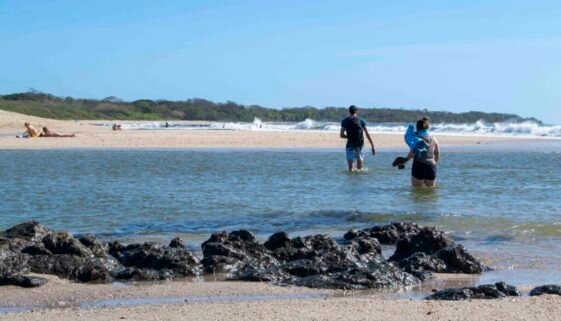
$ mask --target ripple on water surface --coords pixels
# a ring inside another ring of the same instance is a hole
[[[246,228],[256,232],[261,239],[282,229],[294,234],[328,232],[340,237],[346,230],[397,221],[412,221],[450,231],[454,237],[478,252],[496,254],[498,248],[508,259],[497,265],[522,266],[518,259],[525,250],[537,255],[530,261],[553,263],[560,267],[561,261],[549,253],[561,253],[561,248],[556,245],[561,238],[561,208],[558,193],[561,183],[561,154],[533,152],[444,152],[439,169],[439,187],[434,190],[412,190],[409,186],[409,170],[398,170],[390,166],[396,152],[382,152],[365,160],[368,171],[360,175],[346,174],[344,153],[331,151],[313,152],[281,151],[179,151],[119,150],[1,150],[0,155],[0,195],[0,217],[4,228],[29,219],[37,219],[52,228],[80,233],[93,232],[105,238],[145,239],[151,237],[163,239],[182,234],[197,243],[214,231]]]

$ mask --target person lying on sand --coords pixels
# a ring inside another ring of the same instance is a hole
[[[64,135],[53,132],[50,131],[47,127],[43,127],[42,130],[41,134],[40,132],[40,137],[75,137],[75,134],[68,135]]]
[[[30,123],[27,122],[23,125],[26,127],[26,131],[27,137],[34,138],[36,137],[40,137],[41,133],[30,124]]]

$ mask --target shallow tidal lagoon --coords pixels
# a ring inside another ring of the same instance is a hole
[[[434,190],[414,190],[409,187],[409,169],[397,170],[388,165],[400,152],[381,152],[374,158],[367,156],[367,170],[360,174],[346,174],[344,153],[340,151],[173,150],[0,150],[0,230],[33,218],[54,229],[70,231],[75,234],[92,233],[105,240],[126,239],[132,241],[155,240],[169,241],[173,236],[181,236],[196,250],[211,233],[222,230],[250,229],[263,239],[280,230],[288,231],[292,236],[325,233],[340,237],[350,228],[362,228],[394,221],[408,221],[445,230],[496,271],[482,274],[481,282],[504,280],[517,285],[528,285],[561,282],[561,201],[558,196],[561,185],[561,153],[522,150],[493,152],[486,150],[444,152],[439,171],[439,187]]]

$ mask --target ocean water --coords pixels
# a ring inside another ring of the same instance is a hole
[[[497,270],[484,275],[491,280],[507,276],[520,284],[532,284],[544,281],[561,282],[561,153],[554,148],[549,151],[534,151],[444,150],[439,170],[438,188],[431,190],[416,190],[409,187],[410,169],[400,170],[391,167],[392,159],[402,153],[395,151],[380,152],[374,157],[367,155],[365,172],[358,174],[347,174],[344,151],[336,150],[307,151],[291,150],[269,151],[263,150],[0,150],[0,230],[26,220],[35,219],[54,229],[82,233],[94,233],[103,239],[148,240],[167,241],[176,235],[183,236],[195,250],[212,232],[245,228],[254,232],[262,239],[275,232],[283,230],[294,236],[326,232],[340,238],[349,228],[362,228],[394,221],[409,221],[446,230],[458,241]]]
[[[138,123],[128,122],[122,125],[122,129],[137,130],[240,130],[263,131],[325,131],[338,132],[340,128],[340,122],[325,122],[309,119],[299,122],[264,122],[256,117],[253,122],[201,122],[197,123],[178,121],[169,122],[166,128],[166,122],[142,122]],[[561,125],[551,125],[543,124],[533,121],[488,123],[481,121],[473,123],[456,124],[436,123],[431,125],[431,131],[448,135],[471,136],[512,137],[544,138],[557,139],[561,138]],[[369,131],[375,133],[404,133],[408,124],[398,123],[368,123]],[[102,124],[111,127],[113,123]]]

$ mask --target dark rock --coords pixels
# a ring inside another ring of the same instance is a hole
[[[290,274],[294,276],[301,277],[305,277],[313,275],[321,274],[325,274],[330,268],[329,264],[318,257],[314,258],[308,259],[302,259],[288,262],[282,266],[283,270]]]
[[[81,257],[69,254],[56,254],[54,255],[37,255],[29,257],[28,262],[31,272],[43,274],[53,274],[63,278],[84,282],[109,282],[112,278],[112,271],[118,269],[122,269],[121,265],[114,259],[110,257],[103,258],[97,257]]]
[[[31,272],[41,274],[53,274],[63,278],[70,279],[73,275],[74,270],[83,265],[86,259],[78,256],[67,254],[57,254],[53,255],[39,255],[29,256],[28,263]]]
[[[465,300],[474,298],[475,295],[473,290],[474,288],[469,288],[458,288],[446,289],[438,291],[431,295],[426,298],[428,300]]]
[[[174,248],[185,248],[186,246],[184,242],[181,238],[177,237],[170,241],[169,247]]]
[[[293,276],[287,273],[278,265],[273,265],[267,268],[257,268],[247,265],[242,269],[238,270],[237,274],[231,279],[242,281],[263,282],[271,282],[277,284],[293,284],[296,278]]]
[[[66,254],[75,255],[81,257],[89,257],[93,256],[93,252],[87,247],[78,240],[73,237],[71,233],[65,232],[60,232],[56,233],[51,233],[43,237],[42,241],[45,246],[48,250],[54,254]]]
[[[39,223],[35,221],[29,221],[17,225],[5,231],[4,234],[7,238],[17,238],[29,241],[39,241],[46,235],[50,232],[46,227]]]
[[[121,243],[118,241],[114,241],[107,244],[108,252],[108,253],[114,257],[118,260],[121,261],[122,257],[122,253],[124,252],[126,246]]]
[[[392,287],[415,284],[420,280],[410,274],[402,271],[396,266],[380,259],[381,247],[377,239],[364,234],[340,245],[328,235],[319,235],[300,237],[290,239],[285,232],[273,234],[266,243],[266,249],[270,251],[271,256],[277,259],[277,262],[272,261],[260,268],[247,264],[241,266],[231,278],[237,280],[262,281],[318,288],[345,289],[358,289]]]
[[[221,255],[213,255],[202,258],[201,262],[206,273],[215,273],[213,272],[221,273],[232,273],[240,271],[242,268],[251,267],[251,265],[244,261],[234,257],[230,257]]]
[[[416,224],[412,223],[400,222],[393,222],[387,225],[377,226],[361,230],[352,230],[346,233],[343,237],[347,240],[350,240],[356,237],[363,236],[367,235],[371,237],[377,238],[381,244],[390,245],[396,244],[400,239],[416,234],[422,229]]]
[[[49,281],[47,279],[40,277],[36,277],[23,275],[19,274],[15,275],[8,275],[0,274],[0,286],[7,285],[11,285],[23,287],[28,288],[38,287],[44,285]]]
[[[495,285],[499,291],[500,291],[504,293],[508,296],[521,296],[521,294],[515,286],[509,285],[504,282],[497,282],[499,283],[495,283]]]
[[[544,285],[536,287],[530,291],[530,296],[537,296],[545,294],[561,295],[561,286],[557,285],[553,285],[551,284],[549,285]]]
[[[249,231],[245,230],[237,230],[239,231],[234,231],[230,233],[231,236],[236,237],[243,241],[255,241],[255,237],[253,233]]]
[[[175,248],[164,246],[158,243],[149,242],[142,244],[132,244],[123,248],[117,243],[110,244],[110,252],[126,267],[134,267],[142,269],[165,270],[169,270],[174,277],[191,276],[199,275],[200,269],[200,263],[197,257],[191,252],[184,248]]]
[[[0,251],[0,274],[5,275],[9,275],[24,274],[29,272],[28,264],[28,260],[29,256],[24,254],[8,251]]]
[[[111,282],[113,278],[114,271],[123,269],[121,265],[118,261],[113,258],[108,256],[109,257],[96,257],[85,259],[83,263],[75,268],[72,272],[71,279],[76,280],[83,282],[89,282],[102,283]]]
[[[49,250],[47,249],[43,243],[34,243],[22,249],[21,252],[26,254],[33,255],[52,255],[53,253]]]
[[[357,237],[362,236],[369,236],[369,233],[364,230],[352,229],[347,232],[343,235],[344,240],[351,240]]]
[[[281,247],[277,247],[270,253],[276,258],[281,261],[290,261],[304,259],[309,259],[328,252],[337,250],[338,248],[337,242],[328,235],[314,235],[312,236],[298,237],[284,241],[285,246]]]
[[[172,279],[174,275],[171,270],[161,270],[147,269],[132,267],[128,267],[117,272],[114,276],[117,279],[124,280],[145,281],[168,280]]]
[[[93,254],[94,255],[98,257],[105,257],[108,250],[108,246],[99,241],[93,234],[86,234],[78,238],[80,243],[81,243],[89,249]]]
[[[412,275],[401,270],[392,264],[386,261],[382,261],[377,264],[374,264],[367,267],[361,267],[339,272],[323,274],[319,274],[304,278],[298,279],[293,283],[296,285],[317,288],[339,289],[354,290],[380,288],[393,288],[411,285],[418,284],[419,280]]]
[[[433,273],[443,273],[447,271],[446,269],[447,267],[445,263],[440,259],[430,255],[421,252],[417,252],[409,257],[398,262],[399,267],[405,271],[414,275],[422,280],[425,280],[431,277]]]
[[[360,255],[371,255],[376,256],[381,255],[382,251],[381,245],[377,238],[365,236],[362,237],[358,237],[352,240],[352,244],[355,244],[357,250]]]
[[[275,233],[263,244],[259,243],[251,232],[244,230],[215,233],[201,245],[204,257],[201,262],[186,246],[180,238],[173,239],[168,246],[153,242],[125,245],[115,241],[108,244],[100,242],[94,235],[87,234],[77,238],[66,232],[51,232],[37,222],[28,222],[17,226],[3,233],[6,237],[0,237],[0,274],[3,284],[34,285],[43,281],[25,277],[28,272],[50,274],[80,282],[110,282],[115,279],[126,280],[164,280],[180,277],[198,275],[203,268],[207,273],[226,272],[228,278],[236,280],[273,282],[277,284],[337,289],[360,289],[398,287],[416,284],[433,273],[444,272],[480,273],[484,269],[483,265],[461,247],[456,245],[446,234],[433,228],[421,228],[411,223],[398,223],[361,230],[350,230],[339,245],[330,235],[315,235],[290,238],[286,232]],[[517,289],[498,283],[494,285],[452,290],[451,297],[490,297],[517,293]],[[397,249],[392,259],[398,263],[387,261],[382,257],[380,239],[385,243],[397,242]]]
[[[398,241],[396,246],[396,250],[392,257],[388,260],[395,261],[399,261],[412,255],[417,252],[421,252],[430,255],[446,247],[454,245],[454,241],[447,235],[443,231],[439,231],[434,228],[425,227],[420,229],[420,231],[416,234],[408,236]]]
[[[446,247],[437,251],[434,256],[442,260],[446,265],[446,270],[441,272],[453,273],[457,273],[476,274],[482,273],[486,268],[483,264],[464,249],[462,245],[452,246]]]
[[[264,245],[258,243],[252,233],[244,230],[227,233],[226,231],[212,234],[210,238],[202,244],[202,249],[204,257],[201,261],[206,272],[212,273],[217,272],[223,272],[227,273],[236,272],[245,265],[250,263],[255,266],[259,265],[264,266],[268,265],[267,262],[272,262],[277,263],[270,256]]]
[[[497,299],[509,296],[520,296],[519,292],[515,287],[500,281],[499,283],[482,285],[475,287],[470,287],[449,289],[445,289],[437,292],[426,298],[428,300],[456,300],[479,299]]]
[[[283,248],[290,247],[291,243],[291,240],[286,232],[279,232],[270,236],[269,238],[264,244],[265,247],[270,250],[275,250],[279,248]]]
[[[27,241],[22,239],[15,238],[9,239],[11,238],[6,238],[0,237],[0,251],[7,251],[18,252],[20,251],[27,246],[33,244],[31,241]]]

